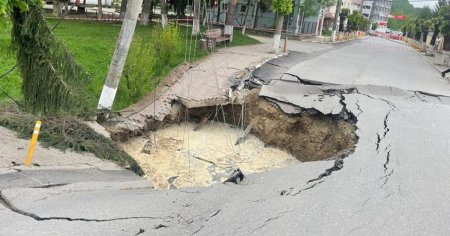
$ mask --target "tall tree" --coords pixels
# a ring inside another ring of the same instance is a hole
[[[245,15],[244,18],[244,24],[242,28],[242,34],[245,34],[247,24],[247,20],[248,16],[249,8],[251,1],[252,0],[247,0],[246,9]]]
[[[195,35],[199,34],[200,32],[200,13],[201,1],[199,0],[194,0],[194,9],[193,14],[194,12],[193,21],[192,34]]]
[[[128,0],[123,0],[121,1],[120,16],[122,18],[124,18],[127,8]]]
[[[292,11],[292,1],[290,0],[273,0],[272,3],[272,7],[273,11],[277,13],[277,15],[275,29],[273,40],[272,48],[272,52],[274,53],[278,53],[281,36],[282,29],[284,18],[285,15],[289,15]]]
[[[60,0],[54,0],[53,3],[53,15],[59,17],[62,15],[63,4],[65,4]]]
[[[233,39],[234,21],[234,16],[236,8],[237,2],[237,0],[230,0],[227,11],[226,16],[224,32],[225,34],[230,35],[230,41],[234,40]]]
[[[444,5],[446,6],[442,6],[439,10],[439,17],[441,17],[442,21],[442,23],[440,27],[440,31],[441,33],[444,37],[444,46],[443,50],[448,51],[450,51],[450,6],[448,5]]]
[[[161,24],[163,28],[166,28],[168,25],[167,7],[167,0],[162,0],[160,1],[161,13]]]
[[[116,47],[114,52],[106,79],[105,83],[102,90],[97,109],[102,110],[111,110],[112,108],[115,97],[124,66],[128,53],[133,36],[139,14],[141,10],[142,2],[144,0],[133,0],[128,2],[127,10],[122,25],[117,42]]]
[[[148,25],[149,19],[150,13],[151,15],[152,5],[152,0],[144,0],[143,8],[142,10],[141,17],[140,21],[141,25]]]
[[[100,20],[102,19],[103,12],[102,5],[102,0],[98,0],[98,4],[97,4],[98,6],[97,19]]]
[[[350,14],[350,9],[346,8],[343,8],[339,14],[339,19],[340,23],[339,24],[339,31],[344,31],[344,25],[347,19]]]

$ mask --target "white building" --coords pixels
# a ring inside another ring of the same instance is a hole
[[[386,28],[389,17],[392,1],[388,0],[366,0],[363,4],[362,14],[368,18],[372,23],[376,23],[378,24],[378,28]]]

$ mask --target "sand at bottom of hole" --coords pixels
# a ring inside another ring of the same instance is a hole
[[[231,127],[227,124],[210,122],[198,131],[192,131],[198,124],[184,123],[167,127],[149,135],[155,138],[153,142],[150,155],[141,152],[148,139],[140,137],[132,139],[121,145],[126,151],[135,158],[153,184],[156,189],[168,189],[170,185],[168,179],[174,176],[173,186],[179,188],[183,187],[206,186],[225,180],[229,173],[235,168],[240,168],[244,174],[256,173],[300,163],[297,159],[288,153],[279,149],[265,146],[263,142],[250,133],[241,145],[234,145],[236,141],[244,131]]]

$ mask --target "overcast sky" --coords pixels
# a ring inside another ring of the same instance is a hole
[[[429,8],[434,8],[434,7],[437,2],[437,0],[436,1],[434,0],[409,0],[410,3],[415,7],[416,7],[420,8],[427,5],[431,7]]]

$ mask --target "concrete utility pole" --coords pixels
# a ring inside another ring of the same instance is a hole
[[[128,3],[127,8],[119,36],[117,42],[114,54],[112,58],[106,80],[102,90],[98,105],[98,110],[107,110],[111,111],[117,90],[122,73],[131,43],[136,25],[139,14],[141,12],[142,0],[130,0]]]
[[[339,19],[339,15],[341,8],[342,2],[343,1],[339,0],[337,2],[336,8],[335,17],[333,25],[331,38],[333,43],[335,42],[336,34],[337,28],[338,30]]]

